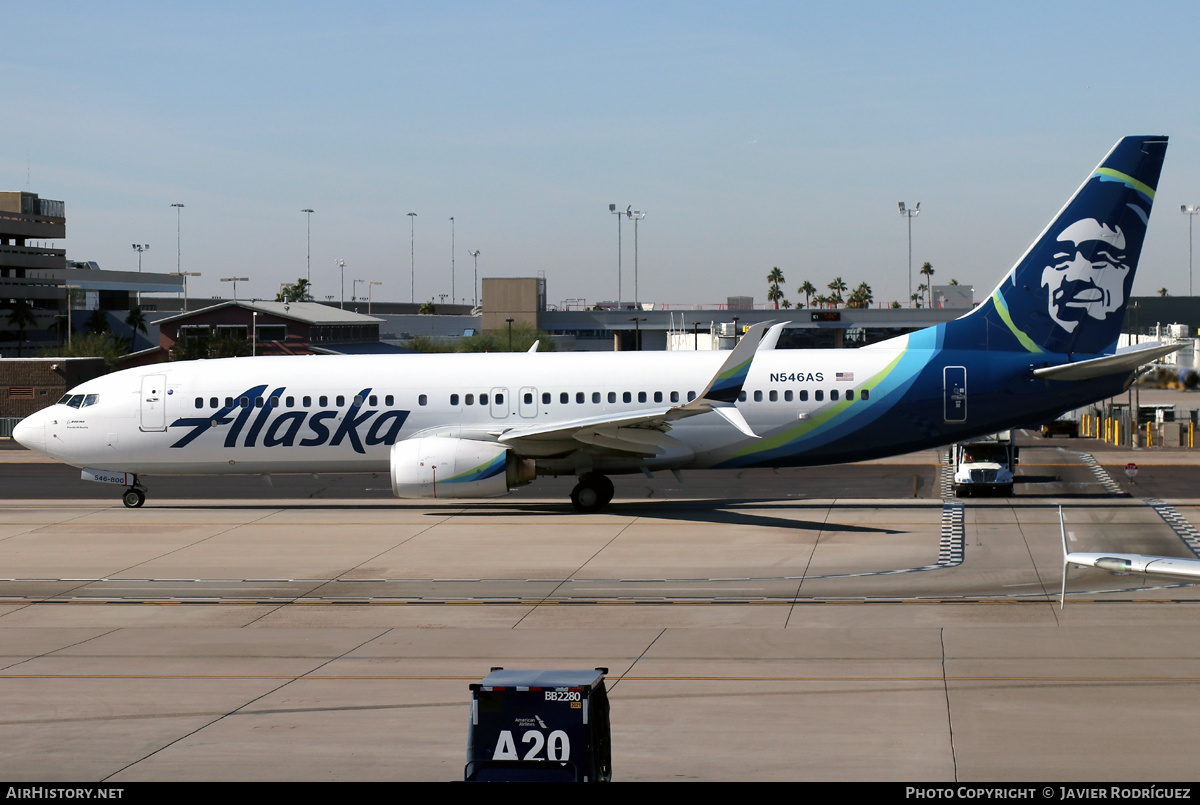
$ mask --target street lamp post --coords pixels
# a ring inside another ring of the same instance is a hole
[[[311,215],[315,210],[306,208],[300,211],[306,214],[307,224],[306,228],[307,232],[307,248],[306,257],[307,277],[311,292]]]
[[[371,313],[372,295],[373,286],[380,286],[384,283],[377,281],[372,281],[368,283],[368,315],[372,314]]]
[[[452,286],[450,298],[451,298],[451,304],[456,304],[455,287],[455,219],[452,215],[449,219],[451,224],[452,234],[452,246],[451,253],[452,261],[451,276]]]
[[[481,253],[480,250],[473,250],[468,253],[473,257],[474,261],[473,299],[473,307],[478,307],[478,257]]]
[[[647,320],[644,318],[634,317],[629,320],[635,323],[635,340],[634,351],[641,351],[640,332],[640,322]]]
[[[508,351],[511,352],[512,350],[512,325],[516,319],[510,317],[505,320],[507,324],[508,328]]]
[[[407,214],[410,219],[410,303],[415,303],[415,218],[417,215],[414,211]]]
[[[1200,211],[1200,206],[1196,205],[1181,205],[1181,212],[1188,216],[1189,228],[1189,296],[1193,296],[1192,283],[1192,220]]]
[[[238,299],[237,294],[237,284],[239,281],[244,282],[249,281],[249,278],[241,277],[231,277],[227,278],[220,278],[221,282],[233,282],[233,293],[235,303]]]
[[[912,304],[912,232],[911,227],[912,219],[918,215],[920,211],[920,202],[918,202],[914,208],[906,208],[906,204],[902,201],[898,203],[900,214],[908,219],[908,291],[910,304]]]
[[[339,258],[334,261],[335,265],[340,268],[340,308],[344,310],[344,274],[345,260]]]

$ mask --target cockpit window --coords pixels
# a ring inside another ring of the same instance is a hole
[[[77,395],[72,395],[66,402],[67,405],[73,408],[80,408],[86,395],[79,394]]]
[[[89,394],[85,396],[82,407],[88,407],[93,405],[97,403],[99,395],[97,394]]]
[[[70,401],[71,394],[65,395],[57,401],[57,404],[66,404]]]

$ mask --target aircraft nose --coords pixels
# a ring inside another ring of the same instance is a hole
[[[23,446],[29,449],[44,453],[46,449],[44,418],[39,414],[34,414],[20,421],[15,427],[12,434],[14,439]]]

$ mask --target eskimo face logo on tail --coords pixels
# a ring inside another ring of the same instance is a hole
[[[1055,252],[1054,259],[1058,262],[1043,269],[1041,285],[1048,289],[1048,314],[1062,328],[1071,334],[1085,317],[1102,320],[1121,309],[1125,296],[1125,285],[1130,276],[1130,266],[1126,263],[1125,236],[1118,225],[1114,230],[1092,218],[1075,221],[1056,237],[1059,242],[1071,244],[1072,248]]]
[[[188,432],[171,445],[172,449],[186,447],[207,431],[228,425],[224,435],[223,447],[312,447],[326,445],[334,447],[346,444],[357,453],[365,453],[365,447],[395,444],[409,411],[364,409],[364,405],[371,400],[371,388],[362,389],[346,409],[288,409],[280,407],[278,403],[286,389],[280,386],[264,398],[267,385],[261,385],[246,390],[229,405],[206,416],[181,418],[171,423],[171,428],[190,428]]]

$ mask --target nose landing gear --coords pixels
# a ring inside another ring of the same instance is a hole
[[[122,496],[122,501],[125,507],[130,508],[140,508],[144,504],[146,497],[146,488],[138,481],[135,475],[133,484],[125,490]]]
[[[601,510],[611,502],[615,491],[613,484],[609,478],[599,473],[589,472],[580,477],[578,482],[571,493],[571,501],[573,506],[578,512],[585,513]]]

